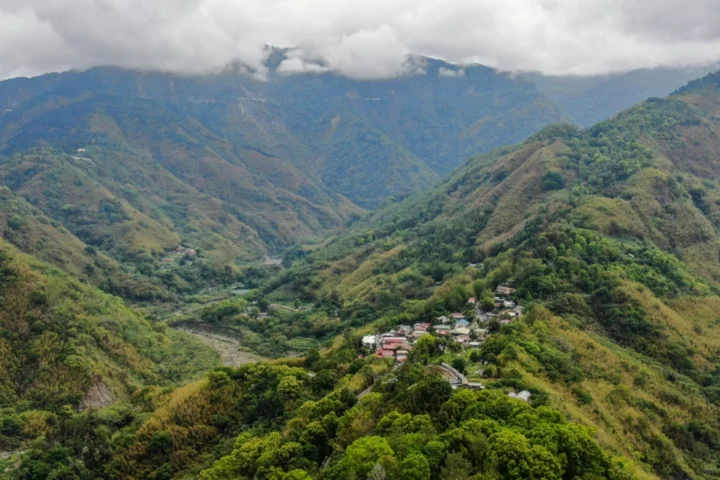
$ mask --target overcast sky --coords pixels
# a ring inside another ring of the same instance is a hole
[[[476,62],[506,70],[534,70],[559,74],[589,74],[658,66],[700,66],[720,60],[720,0],[0,0],[0,78],[103,65],[156,69],[190,74],[215,71],[237,60],[261,72],[265,45],[301,47],[281,67],[286,72],[331,70],[347,76],[368,79],[390,77],[422,69],[406,58],[409,53],[431,56],[458,63]]]

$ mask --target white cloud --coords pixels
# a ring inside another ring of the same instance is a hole
[[[465,75],[465,69],[453,69],[442,67],[440,67],[438,71],[438,76],[443,77],[451,78],[464,77]]]
[[[598,73],[644,67],[702,65],[720,60],[720,20],[718,0],[411,0],[119,0],[0,0],[0,78],[97,65],[111,65],[195,74],[220,70],[232,62],[240,62],[262,75],[267,45],[298,47],[293,57],[282,63],[284,73],[332,71],[352,77],[368,79],[385,78],[422,71],[422,67],[408,62],[407,53],[437,57],[456,63],[477,62],[507,70],[538,70],[548,73]]]

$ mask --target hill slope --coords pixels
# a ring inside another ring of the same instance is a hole
[[[103,293],[78,281],[54,267],[18,252],[4,241],[0,241],[0,352],[0,368],[2,379],[0,386],[0,405],[5,409],[10,408],[17,413],[31,409],[58,411],[65,406],[76,408],[106,404],[119,399],[128,399],[130,394],[145,384],[160,384],[171,385],[194,377],[216,364],[218,357],[196,341],[153,324],[125,306],[120,299]],[[0,435],[0,443],[12,440]]]
[[[280,68],[287,52],[277,51],[268,81],[257,81],[246,75],[230,72],[218,76],[194,78],[106,69],[48,75],[30,79],[17,79],[0,83],[0,123],[4,128],[2,148],[12,153],[43,142],[63,149],[85,146],[91,139],[119,133],[132,145],[152,154],[153,159],[201,190],[217,196],[219,189],[234,200],[260,194],[270,196],[270,205],[287,190],[298,200],[341,211],[339,200],[326,198],[328,192],[340,193],[366,208],[376,206],[385,198],[410,193],[429,186],[468,155],[518,141],[548,124],[562,120],[565,116],[529,83],[481,66],[458,67],[430,59],[415,59],[425,66],[425,73],[386,81],[356,81],[329,74],[311,75],[285,75]],[[227,175],[235,183],[232,195],[226,185],[215,185],[216,177],[208,178],[208,173]],[[321,191],[311,180],[319,179],[324,187]],[[192,166],[202,161],[205,173]],[[234,164],[231,170],[222,159]]]
[[[464,308],[468,295],[486,296],[503,282],[516,287],[515,300],[532,307],[526,318],[503,328],[482,346],[474,361],[489,379],[538,389],[552,397],[552,403],[571,417],[595,427],[604,445],[637,461],[649,474],[662,478],[714,478],[718,470],[720,438],[720,327],[714,316],[720,290],[720,167],[717,154],[720,148],[720,73],[692,83],[667,99],[652,99],[586,131],[567,126],[550,127],[520,145],[470,160],[432,192],[396,203],[373,214],[268,285],[265,291],[272,299],[298,298],[340,311],[340,328],[379,321],[382,326],[426,320]]]

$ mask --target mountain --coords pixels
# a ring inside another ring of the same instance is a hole
[[[264,211],[274,207],[273,200],[293,195],[295,201],[342,211],[340,199],[327,198],[328,192],[341,194],[363,207],[377,207],[385,198],[411,193],[430,186],[469,155],[521,140],[546,125],[565,119],[563,113],[527,82],[482,66],[459,67],[430,59],[415,59],[424,66],[424,73],[385,81],[358,81],[330,74],[283,75],[280,68],[287,52],[277,51],[265,82],[235,71],[208,77],[185,77],[110,69],[96,69],[0,82],[0,119],[5,132],[0,147],[6,152],[16,152],[41,143],[67,150],[100,141],[124,142],[144,152],[194,187],[225,200],[270,195],[263,190],[268,182],[276,189]],[[294,229],[316,234],[316,225],[303,225],[314,212],[305,213]],[[216,185],[207,177],[211,174],[232,178],[233,185]],[[203,159],[204,171],[195,171],[191,165]],[[274,230],[279,227],[260,224],[258,228]],[[320,179],[322,191],[311,180]],[[336,219],[321,218],[321,222],[330,223]]]
[[[499,329],[469,362],[486,373],[487,382],[537,390],[550,396],[550,403],[571,418],[596,428],[602,445],[635,461],[649,478],[714,478],[718,471],[720,431],[720,327],[716,319],[720,289],[720,166],[717,153],[720,148],[720,72],[688,84],[666,99],[651,99],[585,131],[571,126],[551,126],[520,144],[471,159],[433,190],[376,211],[269,283],[263,290],[269,301],[282,302],[295,297],[340,314],[334,331],[371,324],[385,326],[425,321],[465,309],[468,296],[491,299],[497,286],[505,283],[516,289],[514,299],[529,308],[523,318]]]
[[[607,119],[640,102],[652,97],[665,97],[688,82],[713,71],[714,67],[700,68],[666,68],[642,69],[616,74],[585,76],[556,76],[533,73],[522,74],[523,78],[533,83],[548,98],[582,126],[589,126]]]
[[[39,432],[52,427],[62,409],[72,410],[102,407],[117,401],[128,400],[137,389],[149,385],[172,386],[195,378],[217,364],[217,355],[202,344],[182,334],[153,323],[124,305],[121,300],[82,283],[56,268],[18,251],[4,241],[0,241],[0,378],[0,450],[15,449],[23,437],[22,433],[11,428],[22,417],[30,416]]]

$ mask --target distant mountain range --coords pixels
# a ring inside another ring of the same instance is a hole
[[[82,242],[126,264],[147,254],[158,256],[180,243],[202,249],[211,259],[244,263],[277,253],[296,243],[316,239],[388,200],[430,187],[469,156],[520,141],[549,124],[609,116],[635,99],[680,86],[689,73],[658,70],[584,79],[511,75],[478,65],[462,67],[431,59],[417,58],[425,73],[384,81],[360,81],[329,74],[282,75],[276,68],[287,53],[278,49],[269,60],[270,74],[264,82],[234,71],[207,77],[182,77],[159,73],[103,68],[0,81],[0,182],[46,217],[63,226]],[[599,108],[587,108],[587,102],[594,102]]]
[[[650,97],[665,97],[688,82],[707,74],[719,68],[718,64],[700,68],[670,68],[640,69],[622,73],[590,76],[556,76],[533,73],[522,74],[521,77],[531,82],[547,97],[571,117],[573,121],[587,127],[604,120]]]

